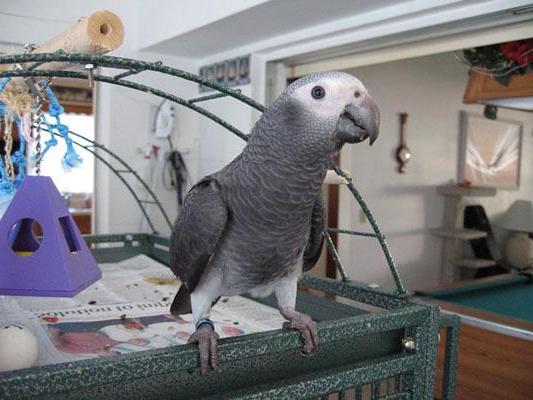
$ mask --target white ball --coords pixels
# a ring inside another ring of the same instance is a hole
[[[38,345],[35,336],[27,329],[23,327],[14,325],[8,326],[0,326],[0,371],[8,371],[18,369],[31,367],[36,361],[38,353]]]

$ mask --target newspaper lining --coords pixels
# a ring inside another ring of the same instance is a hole
[[[15,296],[0,296],[0,325],[16,324],[30,329],[37,338],[39,345],[39,354],[36,364],[38,366],[98,357],[112,356],[132,352],[185,344],[193,330],[192,315],[173,316],[169,314],[170,305],[180,284],[168,268],[144,255],[140,255],[120,262],[100,265],[103,278],[73,298],[58,298]],[[239,296],[223,298],[213,307],[211,316],[220,337],[236,336],[281,328],[283,320],[276,309]]]

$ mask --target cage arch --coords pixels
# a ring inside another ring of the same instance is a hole
[[[60,77],[89,80],[111,84],[151,94],[170,101],[194,111],[218,124],[240,138],[246,141],[249,135],[243,132],[231,124],[204,108],[197,105],[197,103],[223,97],[231,97],[261,112],[265,110],[264,106],[237,90],[229,88],[191,73],[170,66],[164,65],[161,61],[149,62],[128,58],[103,55],[93,55],[73,53],[66,53],[61,50],[53,53],[29,54],[21,54],[0,56],[0,65],[13,64],[22,66],[18,69],[0,72],[0,78],[11,77],[35,78],[40,77]],[[404,287],[398,272],[395,262],[374,216],[350,177],[337,165],[333,165],[334,171],[345,180],[348,188],[368,219],[374,232],[361,232],[339,229],[325,229],[324,234],[328,248],[343,281],[350,281],[348,276],[330,236],[330,232],[334,232],[358,236],[372,237],[378,240],[396,287],[396,296],[405,297],[409,295]],[[153,87],[124,79],[130,76],[136,75],[146,71],[150,71],[200,84],[216,90],[216,94],[186,99]],[[58,62],[81,65],[87,68],[88,72],[36,69],[49,62]],[[112,166],[106,164],[127,186],[149,222],[151,229],[155,230],[151,221],[141,201],[120,174],[116,172]],[[113,75],[106,75],[93,72],[96,66],[123,71]],[[152,193],[154,200],[165,217],[167,224],[171,224],[157,197]],[[95,154],[89,147],[104,148],[95,142],[83,148]],[[106,149],[115,158],[121,159],[117,155]],[[129,165],[125,164],[126,169],[133,170]],[[143,186],[148,187],[143,181]]]

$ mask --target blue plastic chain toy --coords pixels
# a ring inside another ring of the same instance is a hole
[[[39,163],[50,148],[59,144],[55,134],[59,134],[64,139],[66,146],[66,151],[62,159],[62,167],[68,170],[81,164],[82,160],[75,150],[73,144],[72,140],[69,135],[69,130],[68,126],[62,123],[60,117],[64,110],[52,89],[48,85],[46,81],[42,80],[38,83],[50,101],[49,108],[49,113],[51,117],[55,119],[55,123],[50,123],[43,113],[39,111],[37,122],[37,126],[44,125],[50,134],[50,138],[45,142],[43,151],[33,157],[36,163]],[[19,148],[13,153],[5,155],[5,161],[9,158],[16,172],[8,173],[4,159],[0,156],[0,196],[11,197],[21,184],[26,174],[27,160],[25,155],[26,149],[25,139],[22,117],[17,113],[13,113],[10,117],[8,114],[7,105],[0,101],[0,117],[6,119],[11,117],[16,125],[19,134],[20,142]],[[0,80],[0,94],[4,91],[11,79],[10,77]],[[34,107],[38,108],[37,101]]]
[[[70,170],[71,168],[79,166],[83,160],[81,158],[77,153],[74,148],[72,140],[69,135],[69,129],[67,125],[61,123],[60,115],[64,113],[64,109],[59,102],[55,94],[49,86],[47,86],[45,81],[39,81],[39,84],[43,85],[46,94],[52,103],[49,106],[49,114],[56,120],[56,124],[51,124],[47,121],[45,116],[43,114],[41,120],[46,126],[48,131],[51,132],[51,139],[45,142],[45,147],[42,153],[41,158],[42,158],[51,146],[57,145],[57,141],[54,134],[56,130],[64,139],[67,149],[62,161],[63,168]]]

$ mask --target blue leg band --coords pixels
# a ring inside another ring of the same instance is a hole
[[[210,326],[214,332],[215,329],[213,321],[207,318],[203,318],[205,319],[201,319],[195,324],[197,325],[195,327],[197,331],[201,326],[206,324]]]

